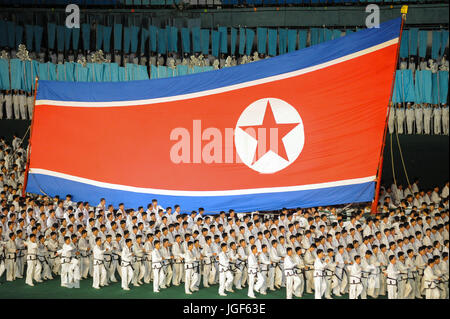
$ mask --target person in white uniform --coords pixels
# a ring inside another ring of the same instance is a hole
[[[436,104],[433,109],[433,116],[434,130],[434,134],[436,135],[440,135],[441,133],[441,124],[442,110],[438,104]]]
[[[407,133],[410,135],[414,133],[413,128],[414,127],[415,113],[414,109],[411,107],[411,103],[409,101],[407,104],[407,108],[405,112],[406,118],[407,129]]]
[[[401,103],[398,103],[396,110],[397,129],[398,134],[403,134],[404,132],[404,127],[405,113],[405,109],[403,108]]]
[[[319,249],[317,251],[317,256],[314,263],[314,285],[315,299],[321,299],[324,294],[326,289],[325,270],[329,261],[328,259],[324,261],[324,259],[323,261],[324,255],[323,250]]]
[[[297,274],[296,271],[296,267],[297,265],[294,259],[292,247],[288,247],[286,250],[286,255],[284,261],[284,272],[286,279],[286,298],[288,299],[292,299],[292,297],[293,293],[297,291],[298,287],[300,284],[300,279]]]
[[[31,234],[28,241],[24,242],[24,244],[27,248],[27,266],[26,279],[25,283],[30,286],[34,286],[33,281],[34,278],[37,282],[43,282],[39,279],[40,275],[40,270],[37,266],[38,263],[37,258],[38,243],[36,241],[36,236],[35,234]]]
[[[93,249],[93,259],[94,257],[93,264],[94,267],[93,272],[93,288],[100,289],[100,286],[107,286],[107,272],[105,266],[104,254],[108,249],[102,249],[102,240],[100,236],[95,239],[96,244]]]
[[[416,127],[416,134],[423,134],[423,109],[421,104],[417,103],[414,106],[415,121]]]
[[[233,281],[233,276],[230,270],[230,259],[227,253],[227,244],[222,242],[221,246],[221,251],[219,254],[219,296],[226,296],[225,291],[230,292],[235,292],[231,289]]]
[[[133,273],[132,263],[133,259],[133,253],[131,248],[133,244],[132,240],[128,237],[125,241],[125,244],[121,252],[121,285],[122,289],[126,290],[130,290],[128,286],[130,283],[132,279]]]

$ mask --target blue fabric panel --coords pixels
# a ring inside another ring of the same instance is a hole
[[[191,52],[190,47],[190,32],[189,28],[182,28],[181,30],[182,48],[183,52],[188,53],[190,53]]]
[[[307,42],[307,30],[299,30],[299,49],[301,49],[306,48]]]
[[[439,97],[438,92],[439,94],[438,79],[438,74],[436,73],[432,74],[432,91],[431,95],[432,104],[440,104]]]
[[[34,33],[34,29],[32,25],[25,24],[25,36],[26,40],[25,42],[27,49],[27,50],[31,51],[34,50],[33,43]],[[1,33],[1,29],[0,31]]]
[[[73,28],[72,31],[72,46],[73,50],[78,50],[79,46],[80,28]]]
[[[152,52],[156,52],[157,50],[157,27],[153,26],[151,26],[149,27],[150,45],[150,49]]]
[[[277,29],[268,29],[268,55],[272,56],[276,56],[277,54]]]
[[[208,29],[201,29],[201,37],[200,35],[201,41],[201,51],[203,55],[209,54],[210,38],[210,30]]]
[[[408,30],[403,30],[401,38],[401,41],[399,55],[401,58],[405,58],[408,57],[409,47],[409,34]]]
[[[446,47],[448,46],[449,42],[449,31],[447,30],[441,30],[441,48],[439,54],[441,56],[443,55]]]
[[[24,30],[23,26],[17,25],[16,24],[15,31],[16,33],[15,38],[16,44],[16,48],[21,44],[23,43],[23,34]]]
[[[324,41],[331,41],[333,38],[333,31],[329,29],[325,28],[324,31]]]
[[[114,50],[121,50],[122,48],[122,34],[123,28],[122,24],[114,24]]]
[[[123,67],[119,67],[119,82],[126,81],[126,75],[125,68]]]
[[[263,28],[259,27],[258,29],[257,27],[257,49],[258,53],[266,54],[267,33],[267,28]]]
[[[12,89],[21,90],[23,89],[23,84],[24,70],[22,61],[18,59],[10,59],[10,66],[11,74],[10,72],[11,80],[11,87]]]
[[[90,50],[90,25],[88,24],[82,24],[81,27],[81,31],[83,43],[83,49],[86,50]]]
[[[219,55],[220,39],[220,32],[215,30],[212,30],[212,55],[216,57],[220,56]]]
[[[178,65],[177,68],[177,73],[179,76],[183,75],[187,75],[188,73],[188,66],[186,65]]]
[[[237,29],[235,28],[231,28],[231,32],[230,30],[231,36],[231,47],[230,53],[233,57],[234,56],[236,51],[237,35]]]
[[[75,63],[73,62],[67,62],[63,65],[65,65],[66,81],[74,82],[75,80],[74,73],[75,75]]]
[[[57,81],[66,81],[66,75],[65,71],[64,64],[57,64],[56,67],[56,71]]]
[[[143,65],[137,65],[138,70],[138,74],[139,80],[148,80],[149,78],[148,74],[147,67]]]
[[[47,45],[48,49],[54,50],[54,47],[56,35],[56,24],[52,23],[48,23],[47,26],[47,41],[48,41]]]
[[[65,26],[64,31],[65,29],[64,38],[64,46],[66,51],[70,49],[70,46],[72,31],[74,29],[70,28],[66,28]]]
[[[166,30],[162,28],[159,28],[158,31],[158,53],[162,54],[166,54],[167,46],[167,41]]]
[[[178,28],[172,26],[171,29],[171,48],[173,52],[178,52]],[[149,75],[146,72],[147,76]]]
[[[254,31],[251,29],[246,29],[246,55],[250,55],[252,52],[254,39],[255,35],[255,31]]]
[[[82,82],[88,82],[89,80],[89,70],[87,67],[83,67],[81,64],[77,64],[76,67],[76,80]]]
[[[111,43],[112,27],[110,26],[103,26],[103,50],[106,52],[110,52]]]
[[[10,85],[9,72],[9,64],[7,59],[0,59],[0,90],[9,90],[11,89]]]
[[[63,25],[58,25],[57,28],[57,40],[56,42],[58,51],[62,52],[64,51],[65,39],[65,26]]]
[[[286,51],[287,47],[288,31],[287,29],[283,28],[281,29],[279,29],[279,41],[278,50],[279,54],[284,54],[288,51]]]
[[[145,52],[145,48],[149,46],[146,45],[146,42],[149,37],[149,30],[143,28],[141,29],[140,46],[140,51],[141,53]]]
[[[201,50],[201,44],[200,27],[193,27],[191,31],[192,31],[192,40],[193,52],[200,52]]]
[[[437,59],[439,57],[439,53],[441,46],[441,31],[432,31],[432,41],[431,56],[433,59]]]
[[[335,30],[337,29],[333,30],[333,37],[331,38],[336,39],[337,39],[341,37],[342,35],[342,34],[341,30]]]
[[[417,28],[411,28],[409,31],[409,55],[413,55],[413,56],[417,55],[418,47],[418,35],[419,29]]]
[[[38,69],[39,73],[39,81],[45,80],[49,80],[49,72],[48,68],[49,68],[47,63],[39,63]]]
[[[130,49],[131,53],[135,53],[137,52],[138,42],[138,35],[140,28],[141,27],[136,26],[132,26],[131,29],[131,47]]]
[[[446,103],[448,99],[448,94],[449,76],[449,72],[447,71],[439,71],[439,92],[440,102],[442,103]]]
[[[225,27],[221,26],[223,27],[218,27],[218,30],[220,34],[220,49],[219,47],[220,53],[227,53],[228,51],[228,47],[227,49],[228,44],[228,40],[227,38],[228,34],[227,31],[227,27]]]
[[[295,29],[289,29],[288,32],[288,52],[291,52],[296,50],[297,48],[297,30]]]
[[[245,51],[246,39],[246,30],[243,28],[239,28],[239,51],[238,51],[240,55],[243,55]]]
[[[130,52],[131,38],[131,27],[124,27],[123,32],[124,36],[123,45],[123,52],[127,54]]]
[[[427,42],[428,32],[429,31],[421,30],[419,32],[419,57],[426,57]]]
[[[153,79],[157,79],[158,77],[158,70],[156,66],[152,65],[150,65],[150,78]]]

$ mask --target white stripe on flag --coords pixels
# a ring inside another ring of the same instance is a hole
[[[210,95],[217,94],[239,89],[289,78],[312,72],[321,69],[359,57],[371,53],[398,43],[398,37],[385,42],[368,48],[324,63],[298,70],[293,71],[286,73],[237,84],[193,93],[177,95],[173,96],[158,98],[139,100],[95,102],[58,101],[56,100],[36,100],[35,105],[49,105],[69,107],[121,107],[152,104],[170,102],[189,99],[197,98]]]
[[[242,195],[256,194],[273,193],[319,189],[335,187],[361,184],[375,181],[376,176],[371,176],[360,178],[321,183],[315,184],[293,186],[260,188],[248,189],[226,190],[214,191],[194,191],[172,190],[146,188],[136,187],[102,182],[66,174],[38,168],[30,168],[29,173],[32,174],[40,174],[59,178],[71,181],[78,182],[102,188],[142,193],[177,196],[219,196]]]

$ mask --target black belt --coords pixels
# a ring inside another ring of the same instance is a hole
[[[6,259],[8,260],[12,260],[16,261],[16,253],[6,253]],[[10,256],[13,255],[13,257]]]
[[[258,269],[252,268],[248,268],[248,274],[251,274],[256,275],[258,273]]]
[[[121,267],[131,267],[134,272],[134,269],[131,262],[121,261]]]
[[[36,254],[28,254],[27,257],[27,262],[28,260],[33,261],[37,260],[36,259]],[[34,257],[34,259],[32,258],[28,258],[29,257]]]
[[[227,267],[219,263],[219,265],[223,268],[225,268],[221,270],[220,268],[219,271],[220,272],[226,272],[230,270],[229,266]]]
[[[353,281],[351,278],[350,283],[351,285],[362,284],[361,278],[360,277],[356,277],[356,276],[351,275],[349,276],[353,278]],[[355,279],[359,282],[354,282],[355,280]]]
[[[95,266],[98,265],[96,266],[104,264],[104,260],[96,259],[94,259],[94,266]]]

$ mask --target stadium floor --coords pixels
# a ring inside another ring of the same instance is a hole
[[[161,289],[160,293],[154,294],[152,288],[152,283],[135,287],[130,284],[130,291],[125,291],[121,289],[120,282],[111,284],[98,290],[92,287],[92,278],[81,281],[79,289],[71,289],[60,287],[60,277],[40,283],[35,283],[35,287],[31,287],[25,284],[25,279],[19,279],[12,282],[6,282],[4,275],[0,280],[0,299],[103,299],[220,299],[251,299],[247,297],[248,288],[241,290],[235,290],[235,293],[230,293],[225,297],[218,296],[218,285],[214,285],[209,288],[202,288],[191,295],[184,294],[184,284],[177,287],[173,286],[166,289]],[[258,299],[282,299],[286,298],[286,290],[283,288],[274,292],[268,291],[266,295],[255,294]],[[314,299],[314,294],[304,294],[302,299]],[[340,296],[335,299],[348,299],[348,295]],[[386,297],[380,296],[379,299],[383,299]]]

